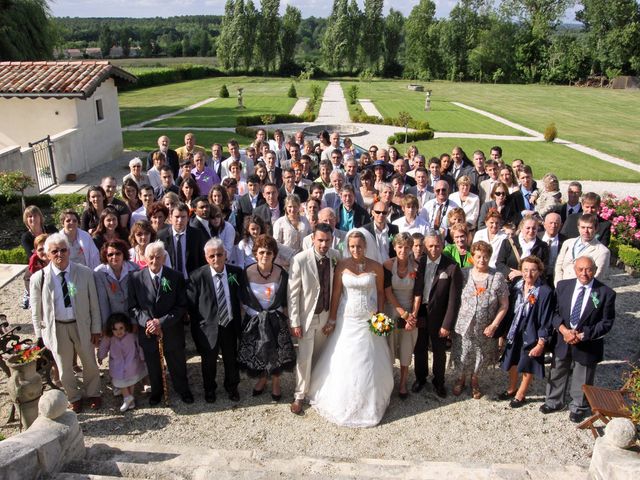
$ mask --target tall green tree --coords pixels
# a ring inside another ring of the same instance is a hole
[[[107,57],[109,54],[111,49],[114,44],[114,34],[112,30],[107,26],[102,29],[98,41],[101,52],[103,57]]]
[[[280,65],[281,71],[287,71],[295,66],[295,53],[299,38],[298,31],[301,21],[301,13],[299,9],[288,4],[282,19],[282,26],[280,34]]]
[[[364,6],[362,22],[363,27],[360,42],[360,53],[359,58],[362,66],[370,69],[376,73],[379,69],[380,58],[383,51],[383,40],[384,22],[382,13],[383,9],[384,0],[364,0]]]
[[[235,11],[235,0],[227,0],[225,6],[225,13],[222,21],[220,35],[217,44],[217,57],[224,69],[236,69],[238,64],[238,59],[232,55],[232,51],[237,33],[235,29],[234,15]]]
[[[331,14],[327,21],[327,26],[322,39],[322,56],[323,62],[327,69],[334,72],[340,70],[346,61],[355,62],[354,56],[351,52],[353,51],[353,45],[349,45],[350,25],[348,0],[334,0]]]
[[[405,20],[401,12],[391,8],[384,22],[383,43],[383,71],[385,75],[394,75],[400,73],[401,69],[399,54],[403,39],[404,26]]]
[[[435,14],[436,8],[435,3],[431,0],[420,0],[419,4],[413,8],[405,24],[405,46],[406,50],[405,59],[406,61],[405,68],[409,76],[426,79],[432,77],[437,60],[438,53],[434,41],[432,28],[435,24]]]
[[[279,11],[280,0],[261,0],[261,7],[259,19],[258,33],[256,42],[256,46],[263,69],[268,72],[276,70],[276,63],[278,52],[278,44],[280,32],[280,22]]]
[[[343,39],[345,43],[344,55],[345,55],[343,64],[346,69],[351,72],[357,67],[358,63],[362,63],[359,53],[359,49],[365,24],[363,15],[358,6],[357,0],[351,0],[347,7],[345,16],[338,21],[337,28],[343,30]]]
[[[582,22],[585,26],[587,43],[589,47],[591,62],[591,73],[605,73],[612,70],[617,70],[622,73],[631,74],[640,72],[640,4],[635,0],[609,0],[605,1],[591,0],[581,0],[582,8],[576,15],[576,19]]]
[[[46,0],[0,0],[0,60],[41,60],[53,58],[53,50],[57,40],[55,27],[52,21],[50,11]]]

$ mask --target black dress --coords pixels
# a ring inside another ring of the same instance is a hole
[[[253,377],[264,375],[278,374],[284,371],[292,371],[296,363],[296,356],[289,329],[289,321],[282,311],[287,304],[287,291],[288,275],[280,266],[273,266],[282,270],[278,285],[249,283],[245,270],[241,284],[245,286],[240,293],[241,301],[247,311],[242,321],[238,357],[239,367]],[[262,306],[253,287],[262,298],[271,298],[271,302],[267,309]]]

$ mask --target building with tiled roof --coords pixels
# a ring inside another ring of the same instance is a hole
[[[28,171],[40,180],[42,172],[48,173],[43,184],[48,184],[52,180],[63,181],[68,173],[81,174],[101,163],[110,161],[122,154],[122,138],[117,87],[124,83],[135,82],[137,78],[126,71],[103,60],[81,60],[83,61],[0,62],[0,166],[0,170],[16,170]],[[49,136],[53,154],[53,166],[45,168],[41,166],[29,168],[30,143],[43,139]],[[18,146],[22,158],[17,159]],[[8,151],[12,151],[12,157],[8,160]]]

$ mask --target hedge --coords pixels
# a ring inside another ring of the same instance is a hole
[[[12,249],[4,250],[0,250],[0,264],[28,264],[28,259],[24,250],[21,246],[19,246]]]
[[[429,140],[433,139],[434,135],[434,131],[430,129],[427,130],[420,130],[408,132],[406,134],[406,142],[405,141],[405,132],[398,132],[392,136],[388,137],[387,142],[390,146],[399,143],[407,143],[423,140]]]
[[[350,115],[351,120],[356,123],[364,123],[404,127],[404,126],[397,117],[387,117],[381,118],[377,116],[370,116],[363,113],[354,113]],[[429,130],[430,126],[428,122],[413,119],[409,121],[408,127],[417,130]]]
[[[273,123],[277,124],[284,123],[298,123],[308,121],[302,116],[286,114],[272,114],[273,118]],[[236,117],[236,125],[239,126],[262,125],[261,115],[254,115],[252,116],[242,116]]]
[[[616,238],[612,238],[609,247],[612,255],[616,256],[623,264],[636,270],[640,270],[640,250],[632,246],[620,243]]]
[[[122,91],[149,87],[190,80],[212,77],[216,77],[225,75],[223,72],[210,66],[186,64],[180,65],[174,68],[170,67],[161,67],[148,71],[139,73],[137,76],[137,82],[133,84],[126,82],[118,88]]]

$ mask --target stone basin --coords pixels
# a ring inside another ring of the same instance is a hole
[[[314,124],[305,128],[303,131],[306,137],[311,137],[316,138],[322,131],[327,130],[330,134],[333,132],[338,132],[341,137],[351,137],[363,135],[368,133],[365,129],[354,124],[322,124],[318,125]]]

